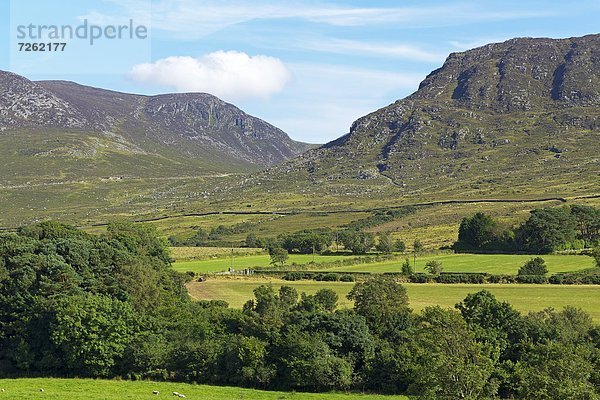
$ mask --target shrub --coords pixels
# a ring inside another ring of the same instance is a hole
[[[519,283],[536,284],[544,284],[548,283],[548,279],[546,276],[542,275],[518,275],[517,278],[517,282]]]
[[[529,260],[519,269],[518,274],[519,276],[526,275],[544,275],[548,273],[548,270],[545,264],[544,259],[540,257],[536,257]]]
[[[425,268],[427,271],[433,275],[439,275],[442,271],[443,270],[441,262],[440,262],[436,260],[431,260],[426,263]]]

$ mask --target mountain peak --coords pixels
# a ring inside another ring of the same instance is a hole
[[[451,100],[458,106],[477,109],[491,109],[503,112],[518,110],[524,111],[539,108],[574,106],[600,106],[600,77],[596,72],[600,66],[600,35],[589,35],[583,37],[563,39],[531,38],[518,38],[499,43],[494,43],[460,53],[453,53],[449,55],[442,67],[430,73],[420,85],[418,91],[408,98],[412,100],[425,100],[438,99]]]
[[[174,156],[187,158],[213,160],[230,165],[247,166],[253,169],[270,166],[296,156],[311,146],[290,139],[285,132],[207,93],[183,93],[148,96],[124,93],[87,86],[68,81],[44,81],[34,82],[10,72],[0,72],[0,127],[2,131],[25,129],[29,131],[66,130],[78,130],[85,135],[107,132],[116,133],[133,146],[152,153],[169,153],[169,159]]]

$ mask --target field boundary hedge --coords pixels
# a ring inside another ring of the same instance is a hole
[[[465,273],[443,272],[437,275],[418,273],[407,275],[397,272],[388,272],[381,275],[394,277],[401,283],[430,283],[453,284],[537,284],[570,285],[582,284],[591,285],[600,285],[600,269],[582,273],[557,273],[549,276],[541,275],[512,275],[481,273]],[[324,272],[300,270],[292,271],[270,270],[256,270],[253,275],[275,278],[291,281],[309,280],[333,282],[352,282],[364,280],[373,275],[378,275],[370,272]]]

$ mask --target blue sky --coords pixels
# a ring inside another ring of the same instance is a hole
[[[214,94],[279,127],[298,140],[322,144],[345,134],[354,120],[415,91],[420,81],[432,70],[439,67],[449,53],[515,37],[569,37],[599,32],[600,2],[596,1],[376,1],[304,1],[102,0],[56,1],[34,0],[0,0],[0,50],[4,55],[0,60],[0,69],[12,71],[32,79],[61,79],[114,90],[146,94],[193,91],[204,91]],[[18,52],[17,25],[81,25],[84,21],[104,28],[131,20],[150,29],[146,39],[100,39],[92,46],[85,40],[69,40],[65,52],[52,54]]]

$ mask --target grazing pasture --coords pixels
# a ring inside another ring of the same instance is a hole
[[[264,391],[231,387],[226,387],[172,383],[140,381],[123,381],[76,379],[25,378],[21,379],[4,379],[0,381],[0,398],[25,400],[44,399],[60,400],[64,399],[75,400],[122,400],[126,399],[135,400],[154,400],[164,398],[174,398],[173,391],[182,394],[188,399],[217,400],[251,399],[256,400],[326,400],[407,400],[406,396],[389,396],[339,393],[324,393],[320,394],[293,392]],[[158,390],[158,394],[152,393]]]
[[[499,300],[507,301],[521,312],[539,311],[549,307],[560,309],[568,305],[579,307],[591,315],[595,322],[600,322],[600,286],[594,285],[543,285],[521,284],[404,284],[408,291],[411,308],[418,311],[428,306],[439,305],[445,307],[453,307],[457,303],[464,299],[467,294],[486,289],[493,293]],[[287,281],[275,279],[243,278],[227,278],[212,278],[204,282],[193,282],[188,285],[189,292],[194,299],[199,300],[203,299],[210,300],[214,299],[225,300],[233,307],[241,307],[245,302],[253,297],[253,289],[262,284],[271,284],[276,288],[285,285],[293,287],[300,293],[313,294],[323,288],[331,288],[339,295],[339,307],[351,307],[352,303],[346,299],[346,295],[355,284],[343,282]]]

